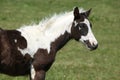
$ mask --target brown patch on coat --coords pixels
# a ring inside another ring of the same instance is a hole
[[[19,50],[18,51],[18,47],[22,49],[26,48],[27,47],[27,43],[24,37],[21,36],[21,33],[15,30],[0,30],[0,73],[3,73],[14,76],[21,75],[29,74],[31,61],[32,59],[30,55],[26,53],[27,54],[23,56]],[[15,38],[18,41],[16,42],[15,43]]]
[[[26,48],[27,46],[27,42],[25,38],[20,35],[22,34],[18,31],[14,30],[6,30],[8,37],[12,42],[13,43],[14,43],[16,39],[17,43],[16,41],[17,48],[18,47],[22,49]]]

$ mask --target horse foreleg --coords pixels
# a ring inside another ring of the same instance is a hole
[[[39,70],[41,71],[36,71],[35,78],[34,80],[45,80],[45,76],[46,72],[43,70]]]
[[[30,80],[45,80],[45,78],[46,72],[44,70],[40,70],[36,71],[35,70],[33,66],[31,66],[31,67]]]
[[[34,76],[34,74],[31,74],[30,80],[45,80],[45,78],[46,72],[42,70],[38,71],[36,71]]]
[[[30,80],[34,80],[35,76],[35,72],[36,73],[34,68],[32,64],[31,66],[30,73]]]

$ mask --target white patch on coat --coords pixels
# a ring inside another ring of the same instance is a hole
[[[88,34],[85,36],[81,36],[80,41],[82,41],[84,43],[85,40],[90,40],[88,41],[92,44],[90,45],[97,45],[98,43],[95,37],[94,36],[92,31],[90,25],[89,21],[86,19],[82,22],[80,23],[85,23],[88,27]]]
[[[35,75],[35,70],[32,64],[31,67],[31,78],[34,79]]]
[[[50,51],[50,44],[56,40],[59,36],[64,34],[66,30],[69,34],[71,31],[72,23],[74,19],[73,11],[70,12],[67,12],[63,14],[57,15],[55,15],[49,19],[42,20],[38,25],[26,26],[19,28],[21,29],[16,29],[21,32],[21,34],[27,41],[27,48],[23,49],[18,48],[22,53],[23,54],[25,55],[27,53],[31,55],[32,58],[35,53],[36,53],[39,48],[43,49],[47,49],[49,55]],[[82,11],[81,9],[80,11]]]
[[[79,30],[81,30],[81,27],[79,27]]]
[[[74,20],[75,27],[79,24],[75,21]]]
[[[17,43],[17,39],[13,40],[16,42],[14,43]]]

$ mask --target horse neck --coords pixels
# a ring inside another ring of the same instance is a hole
[[[74,17],[71,12],[63,14],[59,15],[56,15],[54,16],[45,23],[44,26],[46,27],[45,30],[46,34],[47,32],[50,33],[51,33],[55,35],[60,34],[64,34],[65,30],[66,31],[70,33],[71,29],[71,27],[73,20]]]
[[[46,29],[45,34],[51,37],[49,39],[55,39],[53,40],[52,40],[51,47],[51,49],[55,50],[55,52],[62,48],[71,38],[70,37],[71,30],[73,19],[73,15],[70,13],[66,13],[64,14],[59,16],[55,16],[57,17],[51,20],[49,20],[51,21],[46,23],[49,23],[50,26],[47,25],[49,24],[45,24],[49,27],[47,28]]]
[[[59,37],[53,42],[51,44],[51,49],[55,51],[56,52],[59,50],[71,39],[70,34],[71,33],[65,32],[64,34]]]

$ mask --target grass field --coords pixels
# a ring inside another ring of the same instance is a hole
[[[72,40],[63,48],[59,51],[56,57],[56,61],[55,62],[51,68],[47,73],[47,75],[46,80],[120,80],[120,5],[119,0],[45,0],[47,1],[41,0],[0,0],[0,27],[6,29],[14,29],[18,28],[23,25],[28,25],[34,23],[39,23],[40,20],[46,17],[55,13],[61,13],[59,12],[69,11],[73,9],[73,7],[77,6],[82,7],[86,9],[92,8],[92,12],[89,19],[90,19],[93,25],[93,31],[99,43],[99,47],[96,51],[92,51],[92,52],[86,49],[86,47],[73,40]],[[0,80],[28,80],[28,76],[22,77],[12,77],[1,74],[0,76]]]

